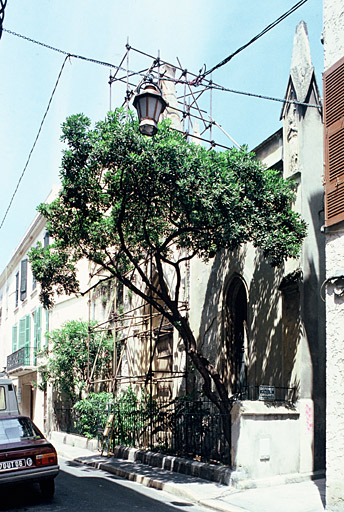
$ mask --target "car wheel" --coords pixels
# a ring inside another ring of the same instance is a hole
[[[40,481],[40,485],[41,493],[44,499],[52,499],[54,494],[55,488],[55,484],[53,479],[49,480],[45,480],[41,482]]]

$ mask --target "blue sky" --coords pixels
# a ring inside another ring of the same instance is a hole
[[[125,2],[114,0],[8,0],[5,15],[4,28],[72,53],[118,65],[124,55],[128,37],[130,46],[152,55],[175,64],[179,58],[183,67],[196,74],[205,63],[208,70],[240,47],[295,4],[297,0],[187,0],[161,1],[129,0]],[[54,184],[58,182],[62,146],[60,142],[61,124],[69,114],[83,112],[94,121],[104,118],[109,107],[109,68],[72,58],[66,64],[39,139],[0,233],[0,273],[4,269],[17,245],[35,216],[37,205],[45,200]],[[62,55],[4,32],[0,41],[0,139],[1,151],[0,224],[4,216],[26,162],[64,59]],[[312,56],[320,90],[323,67],[323,48],[320,41],[322,28],[322,0],[309,0],[285,20],[213,74],[213,81],[227,88],[280,98],[284,97],[288,78],[295,27],[302,19],[307,23]],[[279,128],[281,103],[221,92],[213,92],[212,117],[239,143],[253,148]],[[150,65],[151,61],[130,51],[129,68],[135,71]],[[112,87],[112,107],[120,106],[124,98],[123,87],[115,83]],[[230,145],[230,141],[218,132],[213,131],[213,138],[221,144]],[[210,95],[204,97],[202,107],[210,111]]]

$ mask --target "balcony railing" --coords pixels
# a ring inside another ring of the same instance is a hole
[[[12,371],[20,368],[31,367],[36,366],[37,362],[36,352],[33,347],[22,347],[22,348],[14,352],[7,357],[7,371]]]

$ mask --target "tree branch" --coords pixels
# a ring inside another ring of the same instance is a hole
[[[82,296],[84,296],[95,288],[100,284],[104,282],[106,282],[114,278],[111,276],[100,280],[95,284],[90,287],[86,290],[82,292],[80,290],[79,293]]]

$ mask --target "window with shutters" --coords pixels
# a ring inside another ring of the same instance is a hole
[[[41,307],[40,307],[35,310],[34,315],[34,351],[36,352],[40,350],[41,346],[41,320],[42,314]]]
[[[45,311],[45,345],[47,348],[49,341],[49,311],[47,308]]]
[[[17,272],[16,275],[16,284],[15,301],[15,305],[16,309],[18,307],[19,299],[19,272]]]
[[[25,346],[28,347],[30,346],[30,315],[27,315],[25,319]]]
[[[19,332],[18,347],[19,349],[24,347],[25,345],[26,327],[26,321],[25,317],[19,320]]]
[[[29,347],[30,345],[30,315],[26,315],[26,316],[19,320],[19,347],[17,348]]]
[[[21,270],[20,289],[20,300],[22,301],[26,299],[27,293],[27,276],[28,260],[26,259],[21,261]]]
[[[324,73],[324,118],[325,140],[325,220],[327,227],[344,220],[344,57]]]
[[[18,332],[17,325],[13,325],[15,326],[12,326],[12,353],[16,352],[18,348]]]

